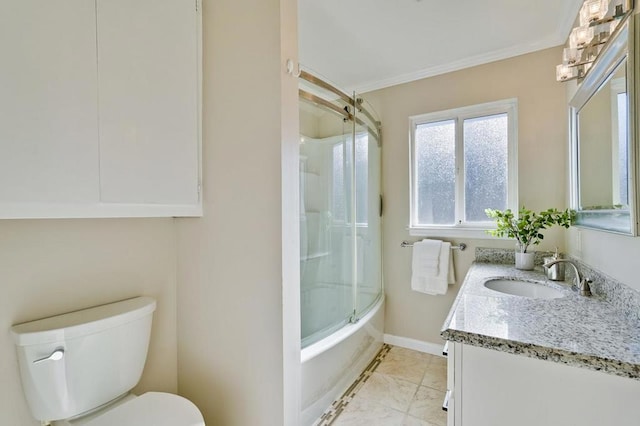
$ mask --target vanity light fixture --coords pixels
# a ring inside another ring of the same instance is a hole
[[[556,81],[565,81],[584,78],[588,72],[592,64],[597,58],[600,52],[621,21],[629,16],[632,12],[634,7],[633,0],[585,0],[579,12],[580,25],[572,29],[569,38],[569,46],[563,50],[562,64],[556,66]]]

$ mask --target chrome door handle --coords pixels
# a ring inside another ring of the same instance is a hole
[[[54,351],[47,357],[39,359],[33,361],[34,364],[40,363],[46,361],[56,361],[61,360],[64,356],[64,350],[63,348],[59,348]]]

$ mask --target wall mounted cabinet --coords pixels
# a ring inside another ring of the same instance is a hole
[[[0,7],[0,49],[3,53],[3,65],[0,69],[0,218],[148,217],[201,215],[201,19],[198,3],[191,0],[112,0],[51,2],[46,0],[5,1]]]

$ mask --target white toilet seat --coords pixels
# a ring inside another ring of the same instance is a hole
[[[83,424],[83,426],[152,426],[205,426],[203,418],[197,407],[189,400],[174,394],[158,392],[148,392],[131,399],[111,409],[107,409],[104,413],[95,417]]]

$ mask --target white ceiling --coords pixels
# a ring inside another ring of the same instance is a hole
[[[368,91],[494,61],[564,44],[583,0],[299,0],[299,45],[301,65],[346,90]]]

